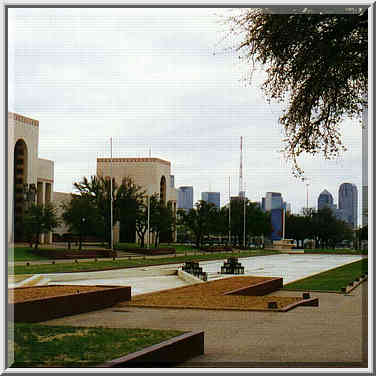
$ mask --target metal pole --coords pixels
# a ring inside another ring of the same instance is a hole
[[[306,196],[306,201],[307,215],[308,213],[308,188],[309,184],[307,182],[306,187],[306,194],[307,198]]]
[[[148,240],[148,250],[150,247],[150,195],[148,191],[148,207],[147,211],[148,209],[147,224]]]
[[[243,199],[244,203],[243,212],[244,225],[243,242],[244,250],[246,246],[246,202],[245,193]]]
[[[283,210],[283,241],[285,238],[285,208],[281,209]]]
[[[113,250],[113,191],[113,179],[112,160],[112,137],[110,138],[111,150],[111,161],[110,166],[111,170],[110,173],[111,177],[110,186],[111,203],[110,208],[110,220],[111,238],[111,250]]]
[[[230,175],[229,177],[229,245],[231,245],[231,205],[230,188]]]
[[[245,187],[245,182],[244,184],[244,188],[243,187],[243,180],[242,182],[242,190],[244,189],[243,198],[244,202],[243,201],[244,206],[243,208],[244,214],[243,212],[244,220],[244,227],[243,242],[244,250],[246,247],[246,204]],[[242,177],[243,175],[243,170],[242,172]]]

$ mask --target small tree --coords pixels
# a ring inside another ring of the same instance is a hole
[[[35,243],[35,249],[38,248],[40,236],[48,233],[58,226],[59,222],[56,214],[56,210],[51,203],[44,204],[32,204],[25,214],[24,219],[25,232],[29,239],[31,248]]]
[[[190,209],[188,213],[181,212],[181,223],[187,226],[192,232],[194,234],[196,246],[199,250],[202,246],[205,236],[209,235],[212,230],[213,232],[213,226],[214,218],[216,218],[216,214],[217,210],[214,204],[201,200],[195,204],[195,208]]]
[[[65,223],[69,226],[69,230],[74,233],[79,235],[79,250],[81,250],[83,237],[86,235],[94,234],[96,229],[99,231],[103,225],[101,216],[91,196],[87,195],[72,195],[72,199],[67,203],[61,204],[63,211],[62,217]]]
[[[170,239],[174,226],[174,217],[172,209],[172,205],[170,201],[165,206],[164,202],[158,199],[158,195],[152,195],[150,202],[150,224],[151,230],[154,234],[154,244],[156,248],[159,246],[161,234],[167,234]]]

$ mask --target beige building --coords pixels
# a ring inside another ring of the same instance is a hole
[[[140,186],[145,190],[147,195],[151,195],[155,193],[159,194],[160,198],[166,203],[171,200],[174,212],[176,215],[177,195],[177,191],[174,186],[174,176],[171,175],[171,162],[156,158],[97,158],[97,175],[107,177],[112,176],[117,184],[121,184],[122,180],[126,177],[132,178],[135,184]],[[114,242],[118,241],[119,237],[119,231],[117,226],[114,236]]]
[[[62,219],[63,210],[62,207],[62,203],[67,204],[71,201],[72,197],[72,193],[58,192],[54,192],[53,195],[53,203],[56,209],[56,213],[60,220],[59,226],[53,230],[53,234],[57,234],[57,235],[61,236],[64,234],[69,233],[69,228],[64,222]]]
[[[53,200],[54,168],[54,162],[49,160],[38,158],[39,128],[39,121],[14,113],[9,112],[8,115],[8,241],[11,242],[23,240],[22,231],[21,219],[25,211],[26,205],[33,203],[44,204]],[[47,236],[42,236],[41,243],[49,243],[52,239],[52,233]]]

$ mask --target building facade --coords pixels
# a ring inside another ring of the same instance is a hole
[[[178,188],[178,207],[179,209],[183,209],[186,211],[188,211],[193,208],[193,186],[182,186]]]
[[[274,209],[282,209],[284,204],[281,193],[275,192],[267,192],[265,197],[263,201],[263,206],[265,211],[270,211]]]
[[[362,193],[362,226],[368,225],[368,107],[364,106],[362,117],[362,190],[361,195]]]
[[[343,218],[347,223],[351,224],[353,228],[356,228],[358,224],[357,216],[358,202],[358,193],[357,188],[354,184],[350,183],[342,183],[339,188],[338,203],[338,207],[343,213]]]
[[[201,198],[202,200],[207,202],[212,203],[218,208],[220,208],[220,192],[202,192],[201,194]]]
[[[325,189],[319,194],[317,207],[319,211],[325,207],[328,207],[333,210],[335,209],[335,207],[333,203],[333,197],[331,193]]]
[[[39,121],[9,111],[8,116],[8,221],[8,242],[26,241],[23,231],[22,219],[28,205],[33,204],[45,204],[53,201],[54,167],[54,162],[46,159],[38,158],[39,134]],[[42,235],[40,240],[43,244],[52,242],[52,234],[47,234],[46,236]]]
[[[161,200],[165,203],[171,201],[174,214],[176,216],[177,202],[177,191],[174,186],[174,179],[171,174],[171,162],[157,158],[152,158],[97,158],[97,176],[110,177],[111,175],[119,186],[125,177],[131,178],[135,184],[140,186],[148,195],[158,194]],[[114,243],[118,242],[120,233],[119,224],[114,228]],[[176,234],[173,235],[176,239]]]

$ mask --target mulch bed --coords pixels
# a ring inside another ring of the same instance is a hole
[[[23,288],[19,288],[9,289],[8,299],[8,303],[10,304],[28,301],[55,297],[87,292],[107,290],[112,287],[98,286],[88,286],[58,285],[50,285],[52,286],[31,287]]]
[[[186,308],[209,309],[251,310],[269,310],[268,305],[269,302],[276,302],[279,310],[303,300],[299,297],[260,296],[222,295],[226,292],[230,291],[271,279],[270,277],[261,277],[241,276],[227,278],[194,285],[181,287],[173,289],[139,295],[132,298],[131,302],[120,302],[116,306],[128,306],[170,308]]]

